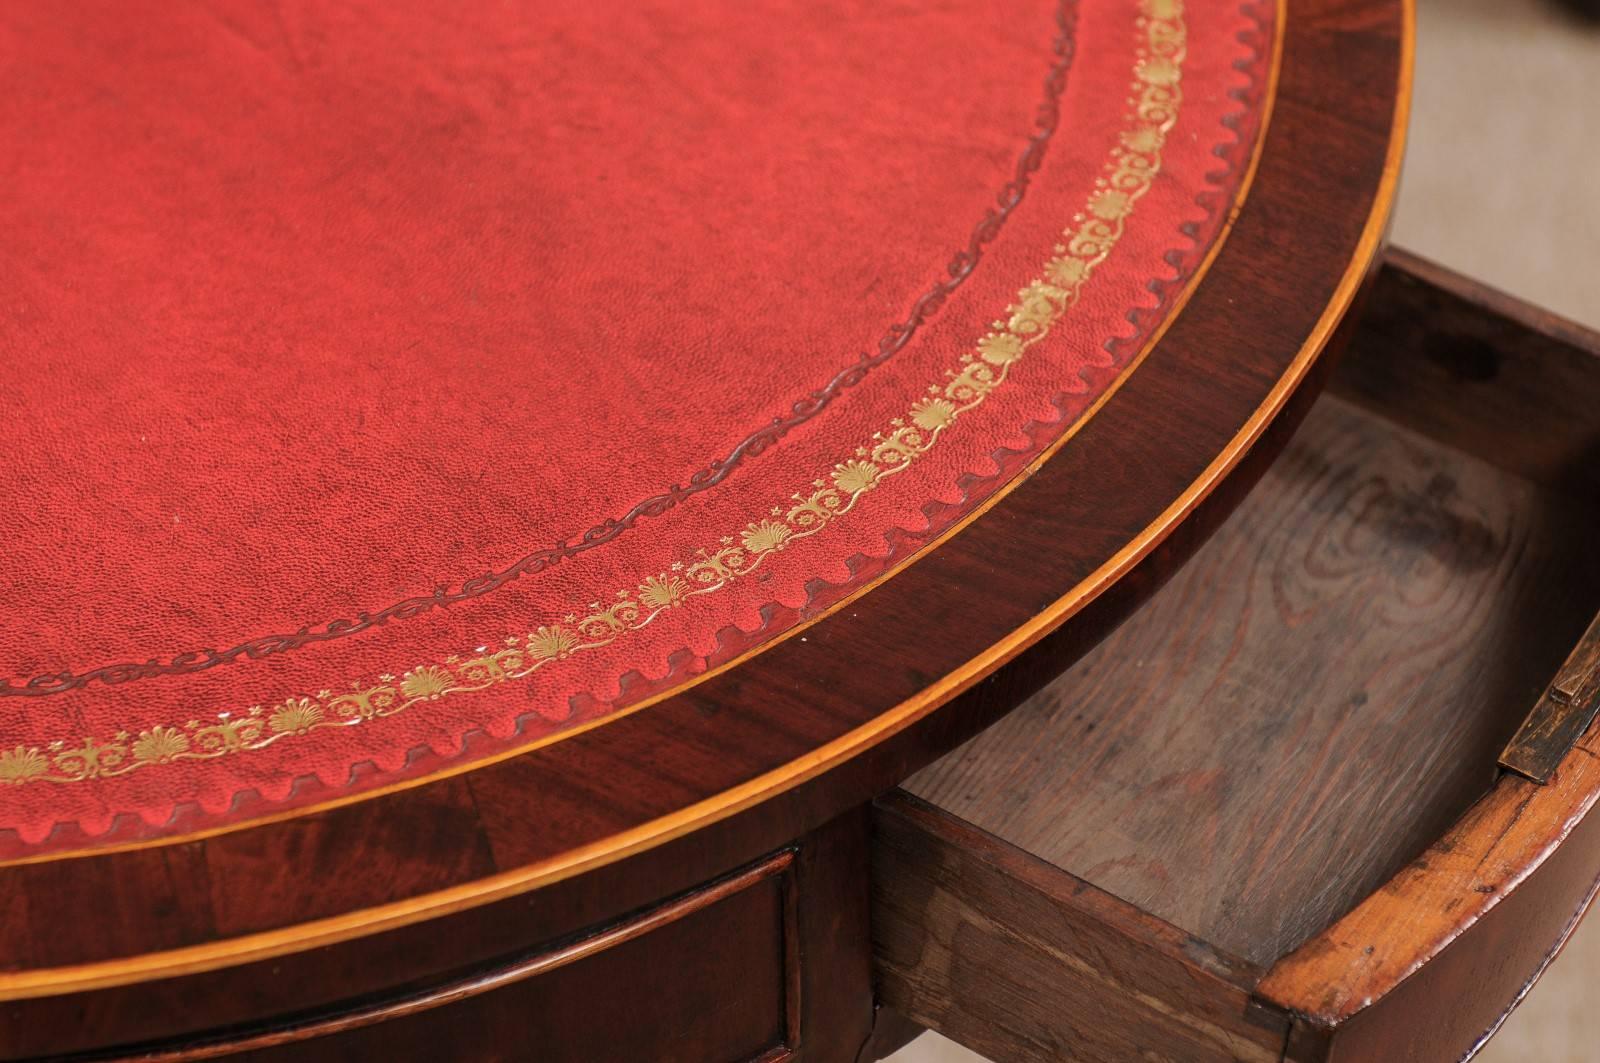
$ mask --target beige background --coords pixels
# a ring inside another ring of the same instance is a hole
[[[1411,138],[1393,232],[1393,242],[1589,325],[1600,329],[1600,27],[1580,24],[1548,0],[1420,0],[1417,64]],[[1587,921],[1531,994],[1477,1059],[1482,1063],[1595,1063],[1600,1055],[1600,917]],[[892,1058],[894,1063],[977,1063],[980,1057],[929,1033]]]

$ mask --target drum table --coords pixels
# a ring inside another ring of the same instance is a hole
[[[1033,0],[501,3],[94,3],[10,5],[1,17],[0,128],[8,142],[0,276],[0,1059],[870,1061],[932,1026],[998,1060],[1458,1059],[1491,1033],[1581,915],[1600,871],[1595,690],[1600,373],[1596,337],[1397,252],[1379,269],[1406,117],[1411,17],[1401,0]]]

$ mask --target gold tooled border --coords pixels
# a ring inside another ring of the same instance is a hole
[[[918,554],[858,587],[826,609],[717,666],[616,712],[496,753],[369,789],[215,826],[118,843],[52,850],[0,860],[0,867],[90,857],[189,842],[282,821],[370,799],[448,778],[532,751],[607,724],[647,708],[736,666],[812,626],[898,573],[923,555]],[[995,505],[1093,418],[1157,344],[1186,304],[1221,250],[1252,185],[1271,119],[1286,29],[1286,0],[1276,0],[1273,39],[1260,117],[1251,154],[1227,214],[1210,247],[1161,323],[1122,373],[1071,426],[1024,469],[930,543],[930,549],[942,544]],[[0,1000],[5,998],[6,976],[0,974]]]
[[[292,695],[272,705],[233,706],[207,717],[150,725],[134,734],[125,726],[113,734],[0,747],[0,786],[92,783],[145,769],[216,760],[330,735],[340,729],[376,723],[421,705],[510,683],[644,629],[664,613],[693,603],[754,573],[770,557],[834,525],[885,480],[912,468],[964,416],[1006,383],[1012,367],[1064,317],[1125,233],[1127,221],[1162,169],[1162,151],[1182,105],[1181,75],[1188,41],[1181,0],[1141,0],[1128,121],[1084,209],[1075,215],[1038,274],[1025,284],[994,326],[906,411],[811,483],[736,531],[636,583],[528,632],[501,636],[443,659],[349,681],[341,688]],[[545,737],[562,738],[577,728],[563,728]]]
[[[1107,562],[1030,621],[936,684],[809,755],[712,798],[611,837],[534,864],[414,898],[276,930],[115,960],[0,974],[0,1000],[30,998],[188,974],[265,959],[415,923],[547,885],[663,843],[728,816],[814,777],[869,745],[904,729],[1015,656],[1071,616],[1149,553],[1204,498],[1249,449],[1297,387],[1344,316],[1381,247],[1398,180],[1409,112],[1415,42],[1414,0],[1401,0],[1403,14],[1401,66],[1388,153],[1368,219],[1337,289],[1290,366],[1230,444],[1166,510]],[[1229,221],[1178,304],[1182,307],[1215,257],[1254,176],[1280,68],[1287,0],[1277,0],[1278,17],[1268,98],[1254,156]],[[1002,497],[999,493],[944,533],[934,545],[948,540]],[[1068,437],[1064,436],[1036,458],[1030,469],[1048,460]],[[841,608],[878,583],[875,579],[832,607]],[[787,637],[826,617],[825,613],[784,633]],[[1139,361],[1158,343],[1164,329],[1150,339]],[[759,648],[721,667],[733,667]]]

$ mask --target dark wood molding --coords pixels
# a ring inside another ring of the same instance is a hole
[[[767,879],[779,878],[784,899],[785,1001],[785,1056],[798,1046],[800,1023],[800,978],[793,873],[796,851],[789,848],[699,889],[563,946],[536,949],[490,969],[477,971],[447,983],[375,1001],[335,1014],[287,1020],[261,1031],[171,1046],[134,1047],[114,1056],[93,1057],[129,1063],[187,1063],[300,1043],[410,1016],[457,1003],[539,976],[605,951],[687,917]]]
[[[651,1056],[693,1063],[705,1054],[724,1057],[765,1023],[771,1037],[750,1059],[832,1060],[853,1057],[871,1033],[872,1001],[868,955],[865,813],[860,809],[747,866],[667,900],[558,941],[494,958],[480,966],[385,994],[360,996],[320,1010],[227,1024],[225,1013],[194,1016],[211,1028],[136,1044],[59,1053],[49,1050],[70,1040],[63,1029],[22,1032],[7,1026],[0,1050],[4,1057],[72,1061],[286,1060],[496,1058],[505,1034],[539,1040],[543,1058],[589,1063]],[[170,1013],[149,1018],[157,1030],[171,1022]],[[515,923],[502,928],[501,940],[515,940]],[[663,995],[678,1010],[664,1011],[655,997]],[[678,1047],[656,1050],[661,1037]],[[27,1051],[30,1040],[45,1052]]]

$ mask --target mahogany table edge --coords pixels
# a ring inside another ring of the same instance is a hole
[[[116,960],[0,976],[0,999],[20,999],[123,984],[231,966],[387,930],[548,885],[642,851],[711,824],[804,782],[857,754],[866,736],[851,732],[851,742],[811,757],[779,779],[758,778],[693,818],[651,822],[638,829],[612,836],[602,844],[441,891],[295,926]],[[1414,15],[1410,2],[1403,4],[1402,73],[1382,176],[1364,230],[1331,299],[1285,374],[1276,382],[1228,448],[1153,522],[1102,568],[1058,598],[1056,604],[921,695],[892,720],[878,719],[862,730],[879,740],[907,727],[1002,666],[1055,629],[1153,551],[1224,478],[1253,445],[1306,376],[1378,260],[1397,179],[1408,107]]]

